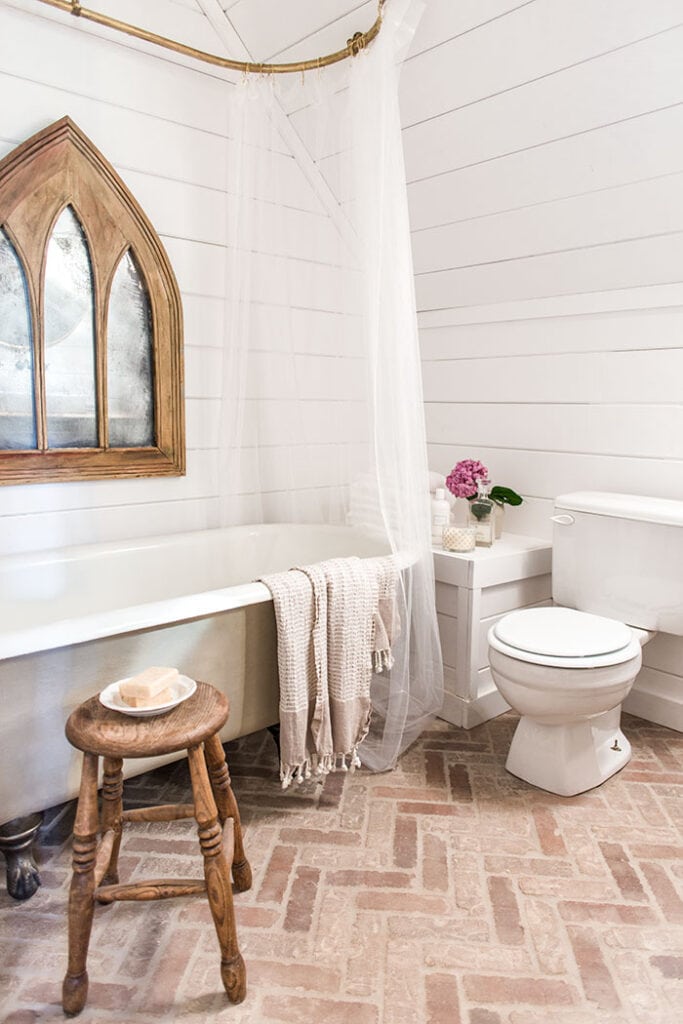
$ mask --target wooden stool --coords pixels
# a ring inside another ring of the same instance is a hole
[[[62,1006],[66,1014],[78,1014],[85,1005],[88,987],[86,964],[95,901],[106,904],[118,900],[150,900],[206,892],[221,950],[221,976],[229,1001],[239,1004],[246,996],[245,966],[237,944],[230,873],[239,892],[251,887],[251,870],[244,853],[238,808],[218,732],[228,719],[229,701],[212,686],[199,682],[193,696],[162,716],[132,717],[104,708],[97,695],[79,706],[67,720],[66,735],[71,744],[84,753],[79,797],[73,836],[73,874],[69,897],[69,942],[68,969],[63,982]],[[123,821],[175,821],[192,816],[197,820],[200,847],[204,860],[204,879],[159,879],[119,885],[117,867]],[[187,748],[194,803],[122,810],[123,759],[163,755]],[[104,757],[101,826],[98,818],[98,757]]]

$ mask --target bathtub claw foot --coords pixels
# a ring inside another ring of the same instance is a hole
[[[6,867],[7,893],[16,900],[26,900],[33,896],[41,884],[41,878],[33,857],[32,845],[43,820],[42,812],[10,821],[0,827],[0,851],[5,856]]]
[[[267,727],[267,731],[270,733],[273,740],[275,744],[277,749],[278,758],[279,760],[281,752],[280,741],[280,724],[278,723]]]

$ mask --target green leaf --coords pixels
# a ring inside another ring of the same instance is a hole
[[[519,506],[523,501],[522,497],[510,488],[495,485],[490,492],[490,498],[495,502],[500,505],[508,504],[512,506]]]

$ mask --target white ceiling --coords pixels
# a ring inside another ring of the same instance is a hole
[[[369,30],[377,15],[377,0],[218,0],[226,18],[255,61],[287,61],[311,58],[341,49],[355,32]],[[196,0],[200,9],[216,5],[205,0]]]

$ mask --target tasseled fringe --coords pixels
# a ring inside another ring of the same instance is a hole
[[[373,663],[373,671],[377,674],[379,674],[385,670],[391,670],[394,664],[394,659],[390,648],[383,650],[374,651],[372,655]]]
[[[354,772],[356,768],[361,767],[356,745],[350,753],[327,754],[320,757],[314,754],[299,765],[287,765],[281,764],[280,771],[281,786],[283,790],[288,789],[293,782],[300,784],[311,779],[314,772],[316,776],[324,776],[334,771]]]

